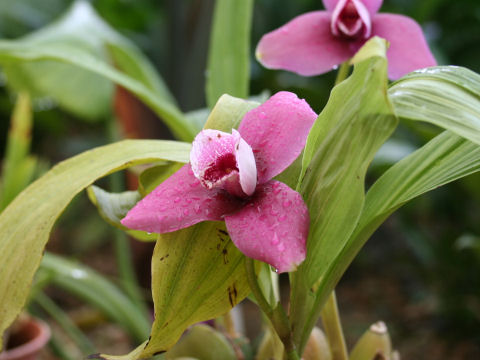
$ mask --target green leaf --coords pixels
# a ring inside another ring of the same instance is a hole
[[[4,65],[3,69],[7,75],[8,85],[16,90],[27,90],[35,97],[41,98],[47,96],[52,98],[61,106],[87,120],[95,120],[107,115],[110,111],[113,92],[113,86],[112,82],[88,71],[68,64],[64,64],[47,61],[40,61],[32,63],[13,63]],[[53,23],[24,37],[20,41],[38,46],[44,44],[69,42],[104,61],[108,61],[103,42],[107,32],[114,32],[96,14],[89,4],[81,1],[74,4],[65,15]]]
[[[221,222],[205,222],[170,234],[162,234],[157,242],[152,261],[152,288],[155,311],[155,319],[152,329],[151,338],[141,356],[147,357],[159,352],[168,350],[175,344],[187,327],[198,322],[208,320],[224,314],[247,296],[250,291],[246,278],[244,263],[244,256],[233,244],[225,229],[225,224]]]
[[[5,159],[4,158],[2,173],[2,181],[0,185],[0,212],[28,185],[33,178],[37,162],[35,158],[29,155],[31,141],[32,121],[32,113],[30,97],[27,93],[20,93],[12,116],[10,128],[8,135]]]
[[[464,68],[451,66],[440,66],[414,72],[393,83],[388,92],[398,116],[405,119],[428,122],[449,130],[480,145],[480,75]]]
[[[354,232],[346,244],[341,254],[332,265],[329,271],[335,274],[336,280],[341,275],[367,240],[382,223],[397,209],[414,198],[443,185],[474,173],[480,171],[480,146],[448,131],[446,131],[436,137],[424,146],[386,171],[369,190],[366,197],[364,209]]]
[[[52,254],[45,253],[39,269],[40,276],[47,276],[47,282],[63,289],[99,309],[109,318],[115,321],[120,325],[137,341],[142,341],[148,337],[150,329],[150,322],[128,297],[111,282],[98,273],[85,266]]]
[[[217,0],[213,20],[213,27],[211,33],[209,54],[207,70],[207,83],[206,88],[208,105],[211,109],[222,94],[227,94],[246,99],[249,91],[250,65],[250,36],[253,5],[253,0],[233,0],[227,1]]]
[[[145,347],[147,343],[147,341],[146,341],[140,345],[131,352],[125,355],[116,356],[112,355],[99,354],[91,356],[88,358],[103,360],[137,360]]]
[[[139,240],[146,241],[155,241],[157,236],[154,234],[148,234],[147,232],[131,230],[122,225],[120,221],[124,218],[129,210],[134,207],[141,198],[141,194],[137,191],[128,191],[120,193],[110,193],[94,185],[87,188],[87,193],[90,200],[97,208],[103,219],[108,223],[124,231]]]
[[[214,129],[230,133],[233,129],[238,127],[241,121],[247,112],[259,106],[261,104],[255,101],[244,100],[225,94],[220,97],[211,112],[204,126],[205,129]]]
[[[10,325],[25,304],[32,278],[40,263],[43,250],[55,221],[75,195],[102,176],[138,163],[146,163],[161,160],[184,162],[188,161],[190,148],[190,144],[169,141],[151,140],[128,140],[97,148],[78,155],[57,165],[46,174],[23,191],[0,215],[0,293],[0,334]]]
[[[317,294],[325,294],[324,298],[332,291],[341,277],[367,240],[388,216],[404,204],[417,196],[460,178],[467,176],[480,170],[480,146],[448,131],[446,131],[435,138],[418,150],[393,166],[371,187],[367,194],[364,207],[355,230],[346,243],[340,253],[337,254],[325,272],[318,286]]]
[[[227,312],[248,295],[250,291],[246,278],[244,267],[244,255],[234,246],[225,229],[225,224],[221,222],[204,222],[176,232],[161,235],[157,241],[152,260],[152,288],[155,312],[155,316],[150,339],[142,352],[126,355],[125,359],[147,358],[170,349],[178,340],[187,327],[193,324],[220,316]],[[115,359],[108,355],[100,355],[106,359]]]
[[[294,340],[301,351],[303,349],[325,300],[328,295],[317,291],[318,281],[324,278],[326,271],[339,253],[355,228],[363,206],[365,177],[367,169],[375,154],[395,129],[397,122],[387,95],[387,62],[385,56],[386,46],[385,41],[374,38],[367,43],[367,49],[371,50],[372,45],[379,47],[375,54],[356,64],[352,75],[333,89],[330,99],[311,130],[304,153],[303,166],[304,177],[299,188],[308,206],[311,218],[306,260],[292,276],[291,319],[294,330]]]
[[[96,14],[87,1],[77,1],[63,18],[48,27],[19,40],[0,41],[0,63],[7,72],[9,78],[16,89],[27,89],[37,95],[53,97],[60,105],[86,118],[97,118],[110,112],[113,87],[113,82],[127,89],[153,109],[179,139],[191,140],[196,133],[196,126],[187,120],[177,106],[165,85],[152,66],[133,44],[115,32]],[[119,71],[110,63],[115,63]]]
[[[198,325],[191,328],[187,334],[170,350],[165,354],[167,360],[171,360],[188,357],[193,357],[199,360],[215,360],[219,359],[226,360],[236,360],[235,352],[225,336],[206,325]]]

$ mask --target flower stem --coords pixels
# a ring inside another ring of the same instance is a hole
[[[245,263],[247,278],[248,282],[258,304],[261,309],[269,319],[283,344],[285,349],[286,356],[288,360],[300,360],[297,351],[293,342],[292,333],[290,323],[285,311],[280,303],[277,303],[276,307],[274,308],[268,303],[258,283],[253,259],[246,257]]]
[[[226,333],[233,339],[238,337],[238,335],[236,331],[235,326],[234,320],[232,314],[232,310],[231,310],[224,315],[223,316],[223,321]]]
[[[350,67],[349,61],[345,61],[347,62],[342,63],[338,70],[337,75],[335,82],[335,85],[337,85],[341,82],[347,78],[349,73]]]
[[[322,310],[322,320],[324,328],[329,344],[332,355],[332,360],[348,360],[348,354],[340,320],[336,298],[335,292],[333,290]]]

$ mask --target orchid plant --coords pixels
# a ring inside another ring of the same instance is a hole
[[[384,323],[373,324],[349,354],[345,345],[333,288],[367,240],[388,216],[408,201],[432,189],[480,170],[480,76],[466,69],[450,66],[423,68],[436,65],[417,23],[401,15],[377,14],[382,0],[324,0],[326,10],[302,15],[262,38],[257,48],[257,57],[266,67],[286,69],[304,75],[321,74],[343,63],[328,103],[318,116],[305,101],[288,92],[280,92],[261,102],[248,98],[249,68],[249,35],[253,0],[237,0],[216,2],[209,57],[207,91],[208,115],[200,121],[180,111],[158,75],[137,50],[109,30],[102,40],[118,68],[69,42],[83,42],[82,37],[62,36],[52,31],[18,40],[0,42],[0,64],[35,67],[39,61],[61,62],[77,70],[93,72],[130,90],[160,115],[180,141],[158,140],[126,140],[87,151],[59,164],[25,190],[0,214],[0,332],[10,325],[23,307],[55,220],[76,194],[87,188],[90,198],[107,221],[139,240],[156,242],[152,263],[152,294],[155,315],[149,338],[126,356],[94,355],[98,358],[130,360],[158,356],[163,358],[236,359],[247,358],[232,328],[226,334],[197,323],[221,317],[229,329],[229,311],[248,296],[265,314],[267,331],[255,359],[302,359],[367,360],[396,358]],[[365,180],[370,163],[402,119],[433,123],[445,131],[388,169],[366,192]],[[138,191],[111,194],[91,184],[102,176],[141,164]],[[276,272],[289,274],[290,292],[288,311],[280,302]],[[83,26],[98,32],[100,20],[81,0]],[[315,325],[321,316],[326,338]],[[207,352],[213,346],[217,354]]]

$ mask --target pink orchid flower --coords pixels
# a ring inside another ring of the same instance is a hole
[[[322,0],[327,11],[317,11],[304,14],[295,18],[280,28],[263,36],[256,50],[258,60],[267,68],[288,70],[306,76],[318,75],[327,72],[351,58],[368,39],[374,36],[385,38],[390,44],[387,54],[389,65],[389,78],[395,80],[414,70],[436,65],[436,61],[430,51],[419,25],[412,19],[401,15],[391,14],[377,14],[384,0]]]
[[[263,104],[247,113],[242,120],[238,130],[232,130],[232,134],[210,129],[201,131],[196,137],[192,145],[190,161],[132,208],[121,223],[126,227],[155,233],[165,233],[175,231],[206,220],[224,220],[232,241],[246,256],[263,261],[273,266],[280,272],[292,271],[305,259],[309,220],[308,210],[300,194],[281,182],[271,179],[283,171],[298,157],[305,145],[307,136],[317,116],[307,103],[291,93],[280,91]]]

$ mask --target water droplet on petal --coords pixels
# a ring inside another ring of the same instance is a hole
[[[176,197],[174,200],[174,203],[178,203],[182,200],[181,199],[180,197]]]
[[[272,246],[273,245],[275,245],[279,244],[279,240],[277,235],[275,232],[274,235],[271,241]]]

